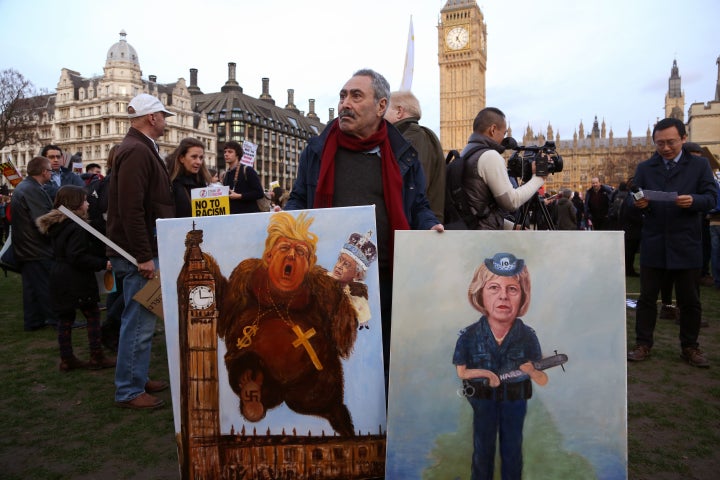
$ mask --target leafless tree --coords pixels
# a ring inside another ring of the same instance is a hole
[[[0,149],[25,142],[33,143],[37,140],[38,111],[40,96],[33,84],[17,71],[12,69],[7,69],[0,72]]]

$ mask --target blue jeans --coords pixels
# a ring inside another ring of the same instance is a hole
[[[527,408],[527,400],[501,401],[480,399],[467,397],[474,411],[473,422],[473,452],[471,476],[471,480],[492,480],[494,476],[494,464],[496,448],[496,440],[499,434],[500,445],[501,475],[502,480],[521,480],[523,460],[522,455],[523,426]]]
[[[720,288],[720,225],[710,225],[709,227],[711,244],[711,272],[714,282],[715,287]]]
[[[149,378],[149,366],[152,342],[157,317],[139,303],[133,300],[133,296],[144,287],[148,280],[140,275],[136,266],[121,257],[110,257],[112,267],[116,274],[122,277],[123,296],[125,304],[121,317],[121,324],[115,375],[115,400],[119,402],[130,401],[145,392],[145,385]],[[155,258],[153,260],[157,268],[159,259]]]
[[[21,263],[21,272],[23,303],[24,330],[29,331],[38,329],[48,325],[57,325],[58,321],[57,316],[51,307],[50,292],[50,271],[53,264],[53,260],[47,259],[41,259]]]

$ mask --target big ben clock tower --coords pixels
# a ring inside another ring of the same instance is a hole
[[[441,19],[438,25],[438,58],[440,74],[440,139],[446,155],[450,149],[462,150],[472,132],[473,121],[478,112],[485,107],[486,101],[485,79],[487,64],[487,55],[486,44],[487,32],[483,16],[475,0],[448,0],[441,11]]]
[[[181,472],[182,479],[209,478],[220,478],[220,461],[217,440],[220,434],[219,409],[219,388],[217,346],[217,322],[219,314],[216,282],[200,247],[203,237],[203,230],[196,230],[193,222],[193,229],[186,234],[185,262],[177,281],[179,316],[178,320],[180,355],[181,410],[181,436],[180,440]]]

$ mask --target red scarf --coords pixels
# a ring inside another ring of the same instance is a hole
[[[403,182],[397,162],[389,141],[386,121],[382,120],[378,131],[368,138],[362,139],[346,134],[339,129],[337,121],[332,122],[322,154],[319,178],[314,201],[313,208],[328,208],[333,206],[335,167],[335,155],[339,147],[356,152],[367,152],[378,146],[380,147],[383,193],[388,217],[391,229],[391,252],[395,230],[410,230],[409,225],[403,209],[402,194]]]

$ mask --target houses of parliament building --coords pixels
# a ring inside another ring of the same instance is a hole
[[[0,149],[3,160],[10,156],[21,171],[46,143],[58,144],[69,154],[80,152],[85,164],[93,162],[104,166],[111,145],[121,142],[129,126],[126,112],[127,104],[134,95],[145,92],[155,95],[176,115],[169,118],[165,135],[158,140],[161,154],[166,155],[186,136],[196,137],[205,144],[206,163],[211,167],[224,168],[222,150],[226,140],[249,141],[257,145],[256,169],[265,188],[275,181],[288,190],[295,180],[300,154],[310,138],[320,133],[325,126],[315,111],[314,99],[308,99],[307,112],[296,106],[294,90],[288,89],[286,106],[277,105],[270,93],[269,78],[262,78],[262,94],[257,98],[247,96],[235,78],[236,63],[228,63],[228,79],[218,92],[204,94],[198,83],[198,70],[191,68],[189,85],[182,77],[171,83],[159,83],[154,75],[143,78],[136,50],[128,43],[123,30],[118,41],[109,48],[102,77],[86,78],[72,70],[63,67],[55,93],[41,96],[35,111],[37,141],[33,144],[19,144]],[[440,139],[445,151],[463,148],[472,129],[472,122],[478,111],[486,106],[487,30],[484,17],[475,0],[447,0],[441,11],[437,27],[440,80]],[[561,139],[549,123],[545,131],[526,130],[513,136],[523,145],[541,145],[547,140],[554,140],[558,151],[564,158],[564,170],[548,177],[547,189],[569,188],[582,191],[588,188],[592,176],[614,186],[632,175],[638,162],[650,157],[654,151],[650,126],[643,132],[626,131],[618,134],[596,117],[591,125],[580,124],[571,138]],[[673,60],[665,102],[665,116],[679,118],[686,123],[690,140],[708,149],[716,158],[720,156],[720,61],[718,57],[718,79],[714,98],[706,103],[691,103],[685,119],[685,101],[677,62]],[[328,122],[334,118],[333,108],[328,110]]]
[[[448,0],[441,11],[438,27],[438,55],[440,71],[440,139],[446,153],[452,149],[461,150],[467,142],[475,115],[486,106],[485,79],[487,60],[487,30],[483,15],[475,0]],[[581,123],[571,139],[561,139],[549,123],[546,131],[534,131],[529,127],[521,134],[512,135],[523,145],[543,145],[546,140],[555,141],[557,150],[564,158],[564,170],[548,177],[546,184],[547,189],[569,188],[583,192],[589,187],[592,177],[599,177],[602,183],[615,186],[632,176],[638,163],[650,157],[655,152],[650,125],[645,132],[634,133],[630,130],[616,137],[612,129],[608,130],[603,119],[599,124],[596,116],[593,125],[586,127]],[[720,157],[720,57],[717,58],[718,77],[714,99],[706,103],[692,103],[686,120],[684,113],[685,102],[677,62],[673,61],[665,103],[665,116],[678,118],[686,122],[689,140],[707,148],[716,158]],[[712,169],[720,168],[716,161]]]

